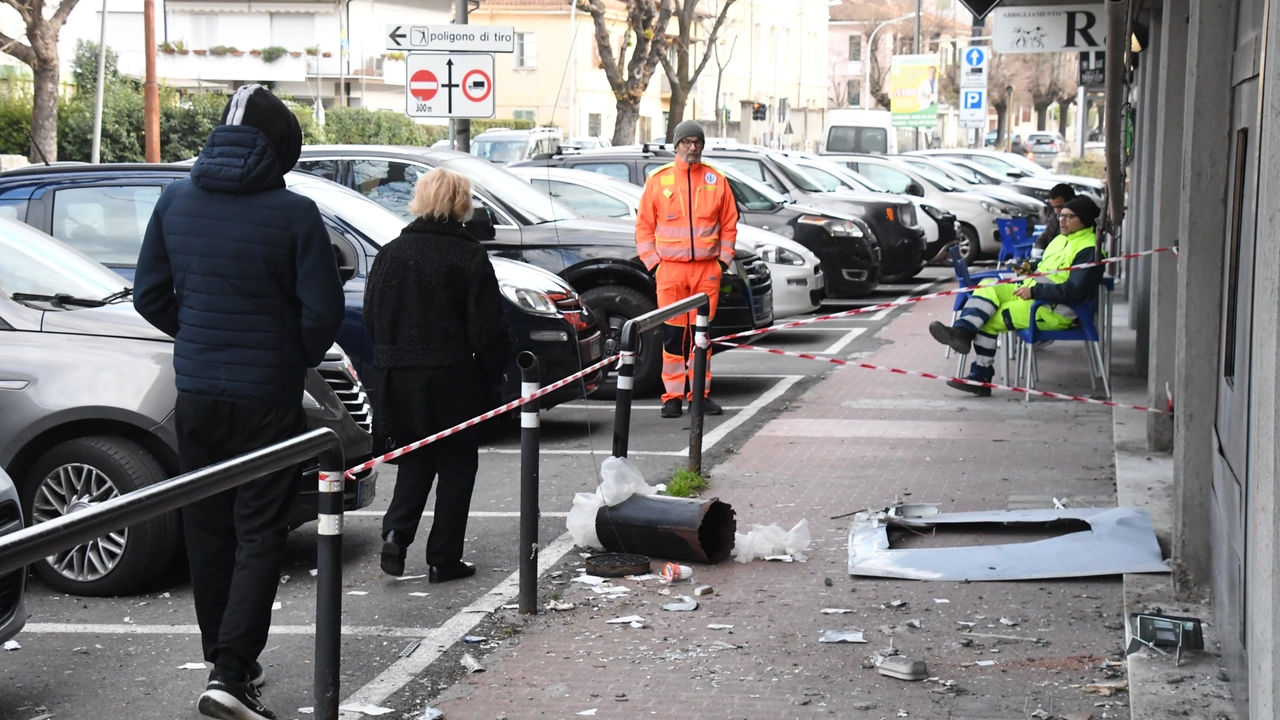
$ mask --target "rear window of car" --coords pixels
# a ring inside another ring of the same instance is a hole
[[[827,140],[826,152],[872,153],[883,154],[888,153],[888,132],[885,128],[873,127],[835,126],[830,128]]]
[[[627,182],[631,182],[629,164],[623,163],[576,163],[568,166],[574,169],[601,174]]]

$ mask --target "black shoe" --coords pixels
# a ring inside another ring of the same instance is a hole
[[[949,326],[939,321],[934,321],[929,326],[929,331],[932,337],[940,343],[948,346],[953,350],[962,355],[966,355],[971,351],[973,339],[977,333],[967,328]]]
[[[702,410],[704,415],[716,416],[723,415],[723,408],[717,403],[709,397],[704,397],[702,404]]]
[[[971,367],[970,372],[966,379],[981,382],[991,383],[994,378],[994,367],[988,366],[981,366],[975,363]],[[992,394],[991,388],[959,382],[955,380],[948,380],[947,385],[958,390],[982,397],[987,397]]]
[[[401,577],[404,573],[407,550],[407,544],[396,535],[395,531],[389,531],[384,538],[384,544],[382,548],[380,565],[383,572],[394,577]]]
[[[680,399],[671,399],[664,402],[661,411],[661,417],[666,419],[677,418],[681,417],[682,413],[682,403]]]
[[[256,689],[261,689],[266,683],[266,677],[264,668],[259,662],[255,661],[252,666],[248,674],[248,682],[250,686]]]
[[[475,575],[476,569],[475,565],[460,561],[455,564],[447,566],[429,566],[429,583],[441,583],[473,576]]]
[[[209,680],[206,690],[200,697],[197,704],[198,710],[203,716],[225,720],[277,720],[277,716],[258,701],[259,691],[246,681],[236,682],[216,673]]]

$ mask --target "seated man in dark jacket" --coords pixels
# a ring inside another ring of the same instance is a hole
[[[1094,227],[1101,210],[1087,197],[1078,197],[1065,204],[1059,216],[1062,233],[1051,242],[1035,270],[1048,276],[1029,278],[1020,285],[1007,284],[984,287],[974,291],[952,327],[936,321],[929,326],[932,337],[963,355],[973,349],[976,356],[967,379],[990,383],[994,377],[994,362],[999,332],[1030,328],[1032,306],[1036,300],[1048,302],[1037,310],[1036,327],[1047,330],[1065,330],[1075,322],[1076,315],[1067,304],[1086,302],[1094,298],[1104,273],[1103,266],[1054,273],[1053,271],[1102,259]],[[989,388],[951,381],[949,386],[984,397],[992,394]]]
[[[307,431],[301,403],[306,370],[319,364],[334,341],[343,316],[344,298],[329,237],[314,202],[285,189],[284,175],[295,165],[301,151],[301,133],[295,115],[259,84],[238,88],[191,170],[191,178],[170,184],[156,205],[145,235],[136,271],[134,306],[151,324],[174,338],[174,365],[178,395],[175,414],[181,470],[186,473],[290,438]],[[296,466],[187,505],[183,513],[185,537],[205,660],[215,665],[197,707],[205,716],[236,720],[275,719],[256,697],[265,677],[257,660],[266,643],[288,525],[289,511],[302,477]]]
[[[1060,183],[1051,188],[1046,208],[1047,215],[1044,229],[1038,236],[1034,244],[1031,256],[1032,261],[1041,261],[1045,250],[1051,242],[1061,234],[1058,216],[1067,203],[1075,198],[1075,193],[1072,187],[1064,183]]]

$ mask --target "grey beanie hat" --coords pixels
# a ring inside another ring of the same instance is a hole
[[[673,144],[677,144],[686,138],[693,137],[705,142],[705,133],[701,124],[693,120],[685,120],[677,125],[674,132],[674,136],[672,140]]]

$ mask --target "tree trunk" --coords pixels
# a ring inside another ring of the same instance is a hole
[[[1007,108],[1007,103],[992,103],[992,108],[995,112],[997,117],[997,127],[996,129],[997,135],[995,143],[996,148],[1002,147],[1008,132],[1007,121],[1008,117]]]
[[[677,86],[672,86],[669,102],[668,124],[664,136],[667,142],[674,142],[675,127],[683,120],[688,99],[689,91]]]
[[[1038,131],[1045,131],[1047,128],[1049,104],[1040,105],[1038,103],[1035,107],[1036,113],[1036,127]]]
[[[33,111],[31,128],[32,144],[29,154],[29,159],[32,163],[57,162],[57,109],[59,74],[56,45],[52,49],[52,57],[43,57],[33,70]]]
[[[636,143],[636,133],[639,114],[639,98],[631,99],[618,98],[616,105],[616,119],[614,133],[611,141],[614,146],[630,145]]]
[[[1068,109],[1074,103],[1069,100],[1059,100],[1059,107],[1058,132],[1065,138],[1067,137],[1068,119]]]

